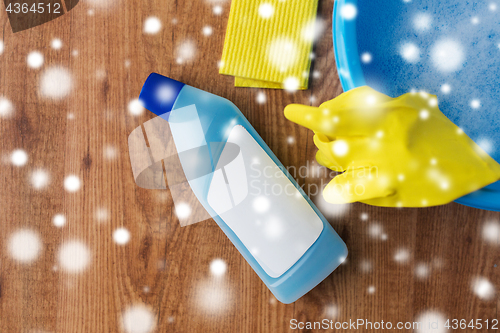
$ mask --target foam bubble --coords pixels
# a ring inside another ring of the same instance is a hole
[[[96,70],[95,74],[97,79],[100,80],[101,80],[105,78],[106,78],[107,72],[106,74],[106,70],[101,68],[101,69]]]
[[[485,223],[484,223],[482,227],[482,234],[483,240],[493,245],[500,245],[500,223],[496,221],[489,221]]]
[[[419,114],[420,119],[425,120],[427,120],[429,118],[430,114],[428,110],[424,109],[420,111]]]
[[[268,211],[271,205],[270,201],[264,196],[259,196],[253,200],[252,206],[254,210],[258,213],[264,213]]]
[[[313,42],[318,40],[323,34],[323,32],[325,28],[325,22],[318,18],[314,20],[305,25],[305,26],[302,30],[302,36],[303,40],[310,42]]]
[[[36,189],[41,189],[45,187],[49,184],[50,178],[49,180],[49,175],[47,171],[40,169],[33,171],[31,175],[31,182],[32,186]]]
[[[156,17],[152,16],[153,17],[148,17],[144,22],[143,32],[146,34],[156,34],[161,30],[162,26],[162,24],[160,20]]]
[[[108,220],[109,218],[109,212],[106,208],[102,207],[100,207],[96,209],[94,213],[94,218],[100,223],[102,223]]]
[[[39,68],[43,65],[44,61],[44,55],[37,51],[33,51],[28,54],[27,59],[28,66],[35,69]]]
[[[62,40],[58,38],[54,38],[51,42],[51,47],[56,50],[57,50],[61,49],[63,45]]]
[[[495,288],[491,282],[485,278],[481,277],[478,277],[472,281],[472,289],[475,295],[481,299],[486,301],[491,300],[495,297]]]
[[[53,99],[60,100],[69,95],[71,91],[73,86],[73,82],[72,77],[68,70],[62,67],[57,66],[53,66],[45,70],[40,79],[40,94],[44,97]]]
[[[349,149],[349,147],[346,141],[342,140],[335,140],[332,147],[333,153],[337,156],[341,157],[346,155],[348,153]]]
[[[314,202],[315,204],[325,216],[332,218],[339,218],[344,216],[349,210],[350,204],[334,204],[328,203],[324,198],[322,194],[318,195],[314,198]]]
[[[31,230],[26,229],[22,229],[15,232],[10,236],[8,243],[8,247],[11,257],[15,260],[21,263],[26,264],[30,263],[34,261],[40,256],[43,246],[42,242],[39,237],[38,233]]]
[[[164,84],[166,85],[161,85],[156,89],[155,94],[155,98],[163,104],[174,103],[177,96],[176,91],[169,85]]]
[[[262,104],[266,103],[267,99],[266,95],[264,94],[266,93],[260,92],[259,92],[256,99],[257,103]]]
[[[444,94],[449,94],[451,91],[451,87],[450,85],[445,83],[441,87],[441,92]]]
[[[87,246],[83,243],[79,241],[70,241],[60,246],[58,253],[58,259],[60,267],[66,271],[70,273],[81,273],[89,266],[90,262],[90,251]]]
[[[428,14],[424,13],[420,13],[414,16],[413,23],[414,29],[418,31],[425,31],[430,29],[431,27],[432,21],[432,17]]]
[[[351,20],[357,17],[357,7],[354,5],[349,3],[343,5],[340,11],[341,16],[346,20]]]
[[[285,79],[283,83],[284,89],[288,92],[294,92],[298,90],[300,85],[299,81],[297,78],[293,77],[289,77]]]
[[[366,103],[369,105],[375,105],[375,104],[377,101],[376,97],[373,95],[369,95],[366,99]]]
[[[198,285],[196,293],[197,297],[195,301],[195,305],[199,307],[204,311],[215,314],[216,313],[222,314],[227,312],[231,305],[231,299],[230,290],[227,284],[222,282],[226,280],[218,280],[212,279],[211,283],[207,282],[203,282]]]
[[[339,311],[338,306],[333,304],[332,304],[325,306],[323,313],[324,311],[324,315],[329,319],[334,319],[338,317]]]
[[[371,261],[367,260],[362,260],[359,267],[362,273],[368,273],[372,271],[373,267]]]
[[[55,216],[54,214],[52,221],[53,225],[59,228],[64,226],[66,223],[66,217],[62,214],[56,214]]]
[[[20,149],[17,149],[12,152],[10,157],[11,163],[15,166],[23,166],[27,163],[28,159],[28,155],[27,154],[24,150]]]
[[[83,0],[86,2],[90,5],[96,7],[103,8],[107,8],[112,6],[115,0]],[[92,14],[89,13],[89,15],[93,15],[93,10],[91,9],[90,8],[89,12],[92,11]]]
[[[197,49],[196,46],[195,42],[191,40],[187,40],[180,43],[176,49],[176,56],[177,60],[175,61],[179,64],[182,64],[186,62],[188,62],[194,59],[196,54]]]
[[[381,225],[377,223],[374,223],[369,226],[368,231],[369,235],[373,238],[377,238],[381,236],[383,232],[383,229]]]
[[[417,278],[422,279],[428,278],[428,277],[430,274],[430,266],[424,263],[420,263],[416,265],[415,270],[415,274]]]
[[[6,98],[0,95],[0,117],[4,118],[8,118],[9,117],[13,114],[14,108],[11,102]]]
[[[367,52],[364,52],[361,56],[361,61],[366,64],[368,64],[372,62],[372,57],[371,53]]]
[[[448,330],[445,326],[446,321],[446,317],[441,313],[436,311],[425,311],[418,316],[415,321],[421,323],[416,329],[416,333],[441,333],[448,332]]]
[[[155,317],[151,310],[147,307],[141,304],[132,306],[123,312],[122,317],[122,324],[123,328],[126,333],[149,333],[153,331],[155,327]]]
[[[130,101],[128,105],[128,110],[130,114],[136,116],[141,115],[144,111],[144,103],[139,99],[134,99]]]
[[[122,227],[117,229],[113,232],[113,238],[116,244],[117,243],[119,245],[124,245],[128,243],[130,239],[130,233],[127,229]]]
[[[294,144],[295,142],[295,138],[292,136],[288,136],[287,139],[287,143],[290,144]]]
[[[213,31],[213,28],[212,27],[207,25],[202,28],[202,32],[204,36],[208,36],[212,35]]]
[[[474,99],[472,100],[471,100],[470,104],[471,108],[476,109],[480,108],[481,107],[481,103],[478,99]]]
[[[298,48],[295,42],[287,38],[280,37],[271,41],[267,47],[266,52],[266,56],[267,60],[272,66],[281,71],[284,72],[295,65],[298,59]]]
[[[393,257],[396,262],[401,263],[405,263],[409,261],[410,257],[410,253],[407,249],[401,248],[402,249],[398,249]]]
[[[223,8],[221,6],[217,5],[213,7],[213,13],[216,15],[221,15],[223,11]]]
[[[64,187],[66,191],[72,193],[77,191],[80,189],[81,185],[80,179],[75,175],[70,175],[66,177],[64,181]]]
[[[401,46],[400,50],[400,54],[407,62],[412,63],[417,63],[420,59],[420,51],[418,47],[415,44],[411,43],[406,43]]]
[[[490,140],[485,138],[482,138],[477,141],[478,146],[488,154],[489,154],[493,153],[494,149],[494,145],[493,144]]]
[[[111,145],[106,145],[103,150],[103,154],[104,158],[111,160],[116,158],[118,155],[118,150],[115,146]]]
[[[458,70],[462,67],[465,60],[465,53],[463,47],[459,42],[452,40],[445,39],[447,40],[442,40],[435,43],[431,50],[431,59],[433,64],[436,69],[442,72],[454,72]]]
[[[347,69],[343,68],[341,68],[338,70],[338,74],[343,77],[347,79],[350,79],[351,77],[350,73]]]
[[[266,19],[268,19],[272,17],[274,13],[274,7],[272,4],[268,3],[263,3],[259,5],[258,12],[260,17]]]
[[[219,277],[225,274],[227,267],[226,263],[221,259],[214,259],[210,264],[210,271],[212,275]]]
[[[281,238],[284,232],[284,229],[282,221],[275,217],[271,217],[265,222],[264,231],[266,237],[271,240],[276,240]]]
[[[179,219],[184,219],[190,216],[191,212],[191,207],[186,203],[179,203],[175,205],[175,213]]]

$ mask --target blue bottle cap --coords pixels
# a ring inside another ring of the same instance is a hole
[[[172,109],[179,93],[185,84],[167,77],[155,73],[151,73],[144,84],[141,91],[139,99],[141,100],[145,108],[159,116],[169,113]]]

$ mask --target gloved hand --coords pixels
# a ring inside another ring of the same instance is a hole
[[[397,207],[421,207],[445,204],[494,182],[500,179],[500,165],[488,155],[438,109],[436,96],[417,93],[409,93],[396,98],[391,98],[365,86],[347,92],[317,107],[298,105],[290,105],[285,108],[285,117],[290,120],[314,131],[314,141],[319,150],[316,155],[317,161],[324,166],[343,173],[334,177],[324,190],[323,194],[326,201],[332,203],[348,203],[357,201],[376,206]]]

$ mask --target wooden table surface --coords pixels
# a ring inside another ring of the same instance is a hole
[[[13,35],[5,12],[0,14],[4,47],[0,60],[0,173],[0,332],[40,333],[119,332],[291,332],[291,319],[303,322],[327,319],[341,322],[360,319],[397,323],[432,318],[500,320],[500,269],[500,214],[454,204],[429,209],[387,209],[358,204],[344,206],[318,205],[350,249],[346,263],[299,301],[289,305],[279,304],[212,219],[181,228],[173,212],[169,191],[141,189],[134,184],[126,140],[133,129],[155,116],[147,111],[135,116],[129,112],[129,101],[136,99],[149,72],[157,72],[232,100],[237,105],[285,166],[300,167],[314,161],[316,149],[312,140],[312,133],[287,121],[282,112],[288,103],[318,104],[342,93],[336,70],[330,27],[333,0],[320,0],[319,14],[327,27],[315,47],[316,58],[309,90],[293,93],[265,89],[266,103],[257,103],[258,89],[235,88],[231,77],[218,75],[217,63],[221,55],[230,1],[191,0],[105,0],[83,1],[59,19]],[[159,17],[163,26],[158,34],[144,34],[144,21],[151,16]],[[32,68],[27,65],[27,55],[37,50],[45,57],[42,67]],[[130,241],[123,246],[114,242],[113,233],[119,227],[130,231]],[[297,175],[299,185],[325,184],[328,178]],[[45,75],[70,75],[61,86],[46,87]],[[64,179],[73,174],[82,182],[79,191],[65,191]],[[219,258],[226,264],[226,272],[218,277],[211,273],[210,264]],[[62,213],[67,221],[61,228],[54,225],[53,216]],[[11,155],[17,148],[27,152],[27,163],[16,167],[11,160],[21,165],[23,154]],[[181,64],[177,62],[181,45],[191,51]],[[69,94],[58,100],[45,98],[52,91]],[[50,47],[54,37],[63,41],[60,50]],[[208,37],[202,31],[206,25],[214,30]],[[213,13],[215,5],[223,8],[220,14]]]

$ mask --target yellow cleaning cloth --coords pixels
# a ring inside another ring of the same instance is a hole
[[[285,116],[290,120],[315,131],[314,141],[319,150],[316,155],[317,161],[324,166],[343,173],[334,177],[324,190],[323,195],[326,201],[333,203],[348,203],[357,201],[376,206],[395,207],[422,207],[446,204],[460,197],[477,190],[500,179],[500,165],[487,154],[439,110],[436,96],[422,93],[409,93],[396,98],[391,98],[368,87],[364,86],[349,91],[330,101],[323,103],[319,108],[300,105],[290,105],[285,108]]]
[[[301,89],[307,89],[312,47],[314,36],[315,20],[317,8],[317,0],[267,0],[263,1],[247,0],[232,0],[231,8],[219,73],[235,76],[235,86],[242,87],[255,87],[280,89],[284,88],[292,90]]]

